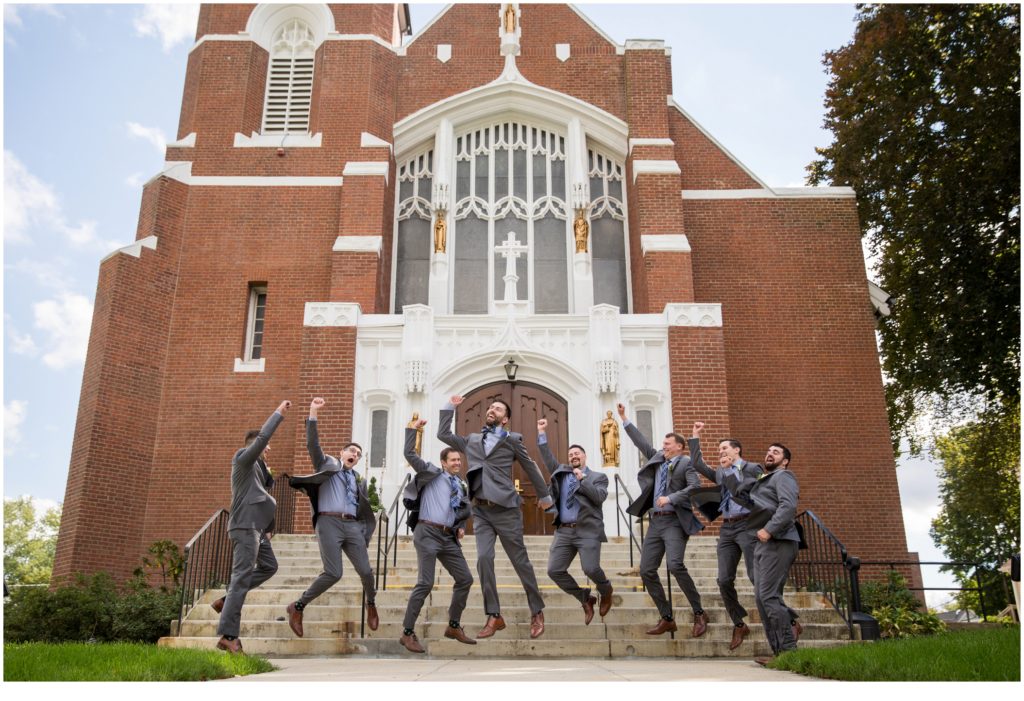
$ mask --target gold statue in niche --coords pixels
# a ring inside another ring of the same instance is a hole
[[[415,451],[417,454],[421,454],[422,444],[422,440],[424,429],[422,426],[416,426],[419,420],[419,416],[418,412],[414,412],[412,418],[407,427],[416,429]]]
[[[516,27],[516,13],[513,4],[507,4],[505,8],[504,17],[504,28],[505,32],[510,33],[514,32]]]
[[[444,253],[446,250],[446,212],[443,210],[438,210],[436,214],[436,219],[434,227],[434,252]]]
[[[620,449],[619,432],[617,423],[610,410],[606,412],[606,417],[602,422],[600,426],[601,444],[601,449],[603,460],[603,466],[619,466]]]
[[[573,227],[574,231],[575,247],[576,253],[583,253],[587,251],[589,231],[589,223],[585,216],[583,209],[579,209]]]

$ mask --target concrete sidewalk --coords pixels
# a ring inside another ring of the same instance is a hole
[[[697,659],[566,659],[542,660],[500,659],[427,659],[350,657],[312,658],[269,658],[278,669],[274,672],[225,680],[231,682],[361,681],[396,682],[414,681],[445,682],[467,681],[472,682],[507,681],[538,682],[579,682],[635,681],[648,682],[690,681],[763,682],[768,681],[791,682],[820,680],[762,668],[751,660]]]

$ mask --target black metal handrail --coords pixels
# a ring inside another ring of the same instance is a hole
[[[405,489],[412,478],[412,474],[407,474],[398,489],[394,499],[388,509],[379,513],[378,519],[376,583],[378,590],[386,592],[389,554],[393,559],[392,566],[397,567],[397,544],[400,527],[404,520],[406,512],[402,498]],[[395,525],[394,534],[390,533],[390,525],[393,521]]]
[[[860,598],[858,582],[859,559],[850,556],[845,546],[821,521],[812,511],[806,510],[797,515],[796,522],[802,527],[806,548],[799,551],[790,572],[790,577],[796,587],[821,592],[846,623],[852,639],[853,635],[854,613],[860,612]]]
[[[229,582],[231,573],[232,551],[227,529],[230,513],[222,508],[215,512],[210,518],[188,542],[184,547],[182,580],[177,635],[181,636],[181,626],[183,619],[207,590],[224,586]]]
[[[639,541],[633,532],[631,520],[631,516],[622,508],[619,493],[620,487],[627,499],[627,503],[632,503],[633,499],[627,487],[618,474],[614,475],[615,484],[616,526],[616,535],[621,537],[621,525],[624,521],[627,528],[627,533],[630,540],[630,569],[634,566],[633,550],[635,545],[638,553],[642,552],[642,547],[644,535],[643,518],[637,519],[640,526]]]
[[[886,566],[889,570],[896,571],[898,566],[940,566],[945,568],[974,569],[974,579],[977,586],[969,587],[920,587],[904,586],[909,591],[977,591],[979,598],[979,607],[982,611],[981,615],[983,619],[985,610],[983,587],[981,576],[983,563],[969,562],[928,561],[908,560],[885,560],[883,561],[860,561],[861,566]],[[967,622],[970,623],[970,611],[966,608]],[[1005,580],[1002,585],[1005,587]]]

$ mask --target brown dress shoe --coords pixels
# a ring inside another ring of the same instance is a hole
[[[419,642],[415,633],[401,636],[399,641],[408,651],[415,653],[425,653],[425,650]]]
[[[379,624],[379,618],[376,606],[374,604],[366,603],[366,618],[367,626],[373,631],[377,631]]]
[[[297,609],[294,602],[287,606],[286,611],[288,615],[288,619],[289,625],[294,634],[299,637],[303,637],[303,611]]]
[[[227,651],[230,654],[244,654],[241,642],[239,638],[229,641],[226,637],[222,636],[215,646],[219,649]]]
[[[608,594],[602,594],[600,602],[599,614],[602,618],[606,616],[612,607],[612,597],[613,589],[609,588]]]
[[[704,635],[707,629],[708,621],[707,614],[703,612],[699,614],[695,614],[692,635],[693,638],[698,638]]]
[[[677,625],[674,620],[668,620],[662,618],[655,627],[646,631],[646,635],[660,635],[669,632],[673,632],[677,631]]]
[[[803,626],[797,621],[793,621],[791,625],[792,633],[795,641],[798,641],[803,630]]]
[[[541,611],[531,616],[530,638],[533,639],[539,638],[543,634],[545,629],[543,612]],[[592,606],[591,608],[591,618],[592,616]]]
[[[774,656],[759,656],[754,658],[754,661],[759,665],[764,667],[768,665],[774,658]]]
[[[476,646],[477,642],[466,635],[462,627],[453,627],[449,625],[444,632],[444,637],[456,640],[462,643]]]
[[[594,607],[597,602],[596,597],[590,596],[582,605],[585,615],[585,625],[589,625],[594,617]]]
[[[503,619],[500,615],[489,615],[484,628],[480,630],[476,637],[478,639],[488,638],[492,636],[498,631],[505,629],[506,625]]]
[[[733,631],[732,638],[729,646],[729,650],[733,650],[739,647],[742,643],[745,637],[749,636],[750,630],[749,628],[745,623],[740,626],[734,626]]]
[[[220,597],[211,603],[211,607],[219,614],[222,612],[225,602],[226,597]]]

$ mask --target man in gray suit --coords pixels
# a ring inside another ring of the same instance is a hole
[[[658,572],[664,556],[668,555],[668,569],[675,578],[694,611],[693,638],[701,637],[706,631],[708,620],[701,604],[701,597],[684,563],[686,546],[690,535],[699,533],[703,526],[692,513],[690,495],[701,486],[699,477],[683,452],[686,440],[677,433],[667,433],[663,441],[662,450],[656,451],[638,429],[626,417],[624,404],[618,403],[617,409],[625,431],[648,462],[637,473],[641,494],[626,510],[630,514],[641,518],[650,510],[649,528],[643,543],[640,565],[641,577],[661,616],[657,626],[645,632],[650,635],[659,635],[678,630]]]
[[[578,553],[585,575],[595,583],[600,598],[600,614],[603,618],[611,608],[613,588],[600,565],[601,543],[607,541],[604,526],[602,505],[608,494],[608,477],[590,469],[586,463],[586,454],[582,447],[574,444],[568,450],[568,464],[559,464],[548,444],[546,435],[547,419],[537,421],[538,445],[542,458],[551,474],[550,493],[557,507],[554,522],[556,529],[549,553],[548,575],[561,589],[581,602],[587,626],[592,620],[597,597],[592,596],[589,588],[583,589],[568,571],[569,566]]]
[[[476,641],[468,637],[459,622],[465,608],[473,579],[460,544],[465,532],[464,527],[470,513],[468,486],[458,477],[463,463],[461,455],[451,447],[441,451],[441,467],[426,462],[415,452],[417,433],[427,422],[416,418],[405,431],[404,456],[416,473],[403,494],[403,500],[409,510],[408,526],[414,531],[414,545],[418,558],[418,579],[408,602],[403,624],[404,628],[400,643],[412,653],[425,653],[414,632],[414,626],[426,598],[432,591],[435,579],[435,564],[438,560],[455,579],[449,611],[449,624],[443,636],[474,646]]]
[[[366,600],[366,623],[371,630],[378,630],[379,618],[375,603],[375,582],[367,551],[376,523],[370,504],[365,482],[354,469],[363,454],[358,443],[347,443],[343,448],[340,459],[323,453],[319,443],[317,413],[325,404],[324,399],[317,397],[312,400],[307,421],[307,449],[316,472],[312,475],[289,478],[289,485],[305,492],[311,501],[313,523],[324,569],[298,600],[286,608],[291,629],[299,637],[303,636],[303,611],[306,606],[341,579],[343,568],[341,556],[343,551],[361,579]]]
[[[798,553],[800,538],[795,522],[799,492],[798,480],[789,468],[791,451],[780,443],[774,443],[769,448],[764,462],[765,474],[754,481],[727,477],[723,480],[738,500],[745,500],[751,511],[746,523],[747,529],[756,533],[757,543],[755,550],[755,597],[766,635],[774,655],[797,648],[789,607],[784,603],[783,592],[790,569]],[[754,660],[762,665],[768,664],[772,657],[758,657]]]
[[[452,428],[455,408],[463,402],[463,397],[456,394],[440,413],[438,439],[466,455],[469,464],[467,476],[478,556],[478,571],[488,620],[476,638],[488,638],[507,626],[501,616],[494,567],[495,538],[499,539],[525,589],[531,612],[530,638],[537,638],[544,633],[543,601],[523,538],[523,518],[520,509],[521,500],[515,488],[512,473],[512,463],[517,460],[533,483],[539,498],[538,505],[546,509],[553,505],[544,476],[524,447],[521,434],[509,432],[506,427],[511,417],[511,408],[502,400],[493,401],[485,414],[485,425],[480,432],[464,437],[454,434]]]
[[[252,439],[248,440],[245,447],[237,451],[232,461],[231,478],[232,501],[228,527],[228,533],[233,545],[232,573],[226,597],[221,605],[218,633],[222,636],[217,643],[217,648],[233,653],[243,653],[242,645],[239,639],[241,610],[249,590],[269,579],[276,572],[277,566],[269,540],[262,536],[271,528],[276,512],[276,500],[265,490],[263,474],[257,462],[266,449],[271,437],[290,406],[290,401],[284,400]]]

